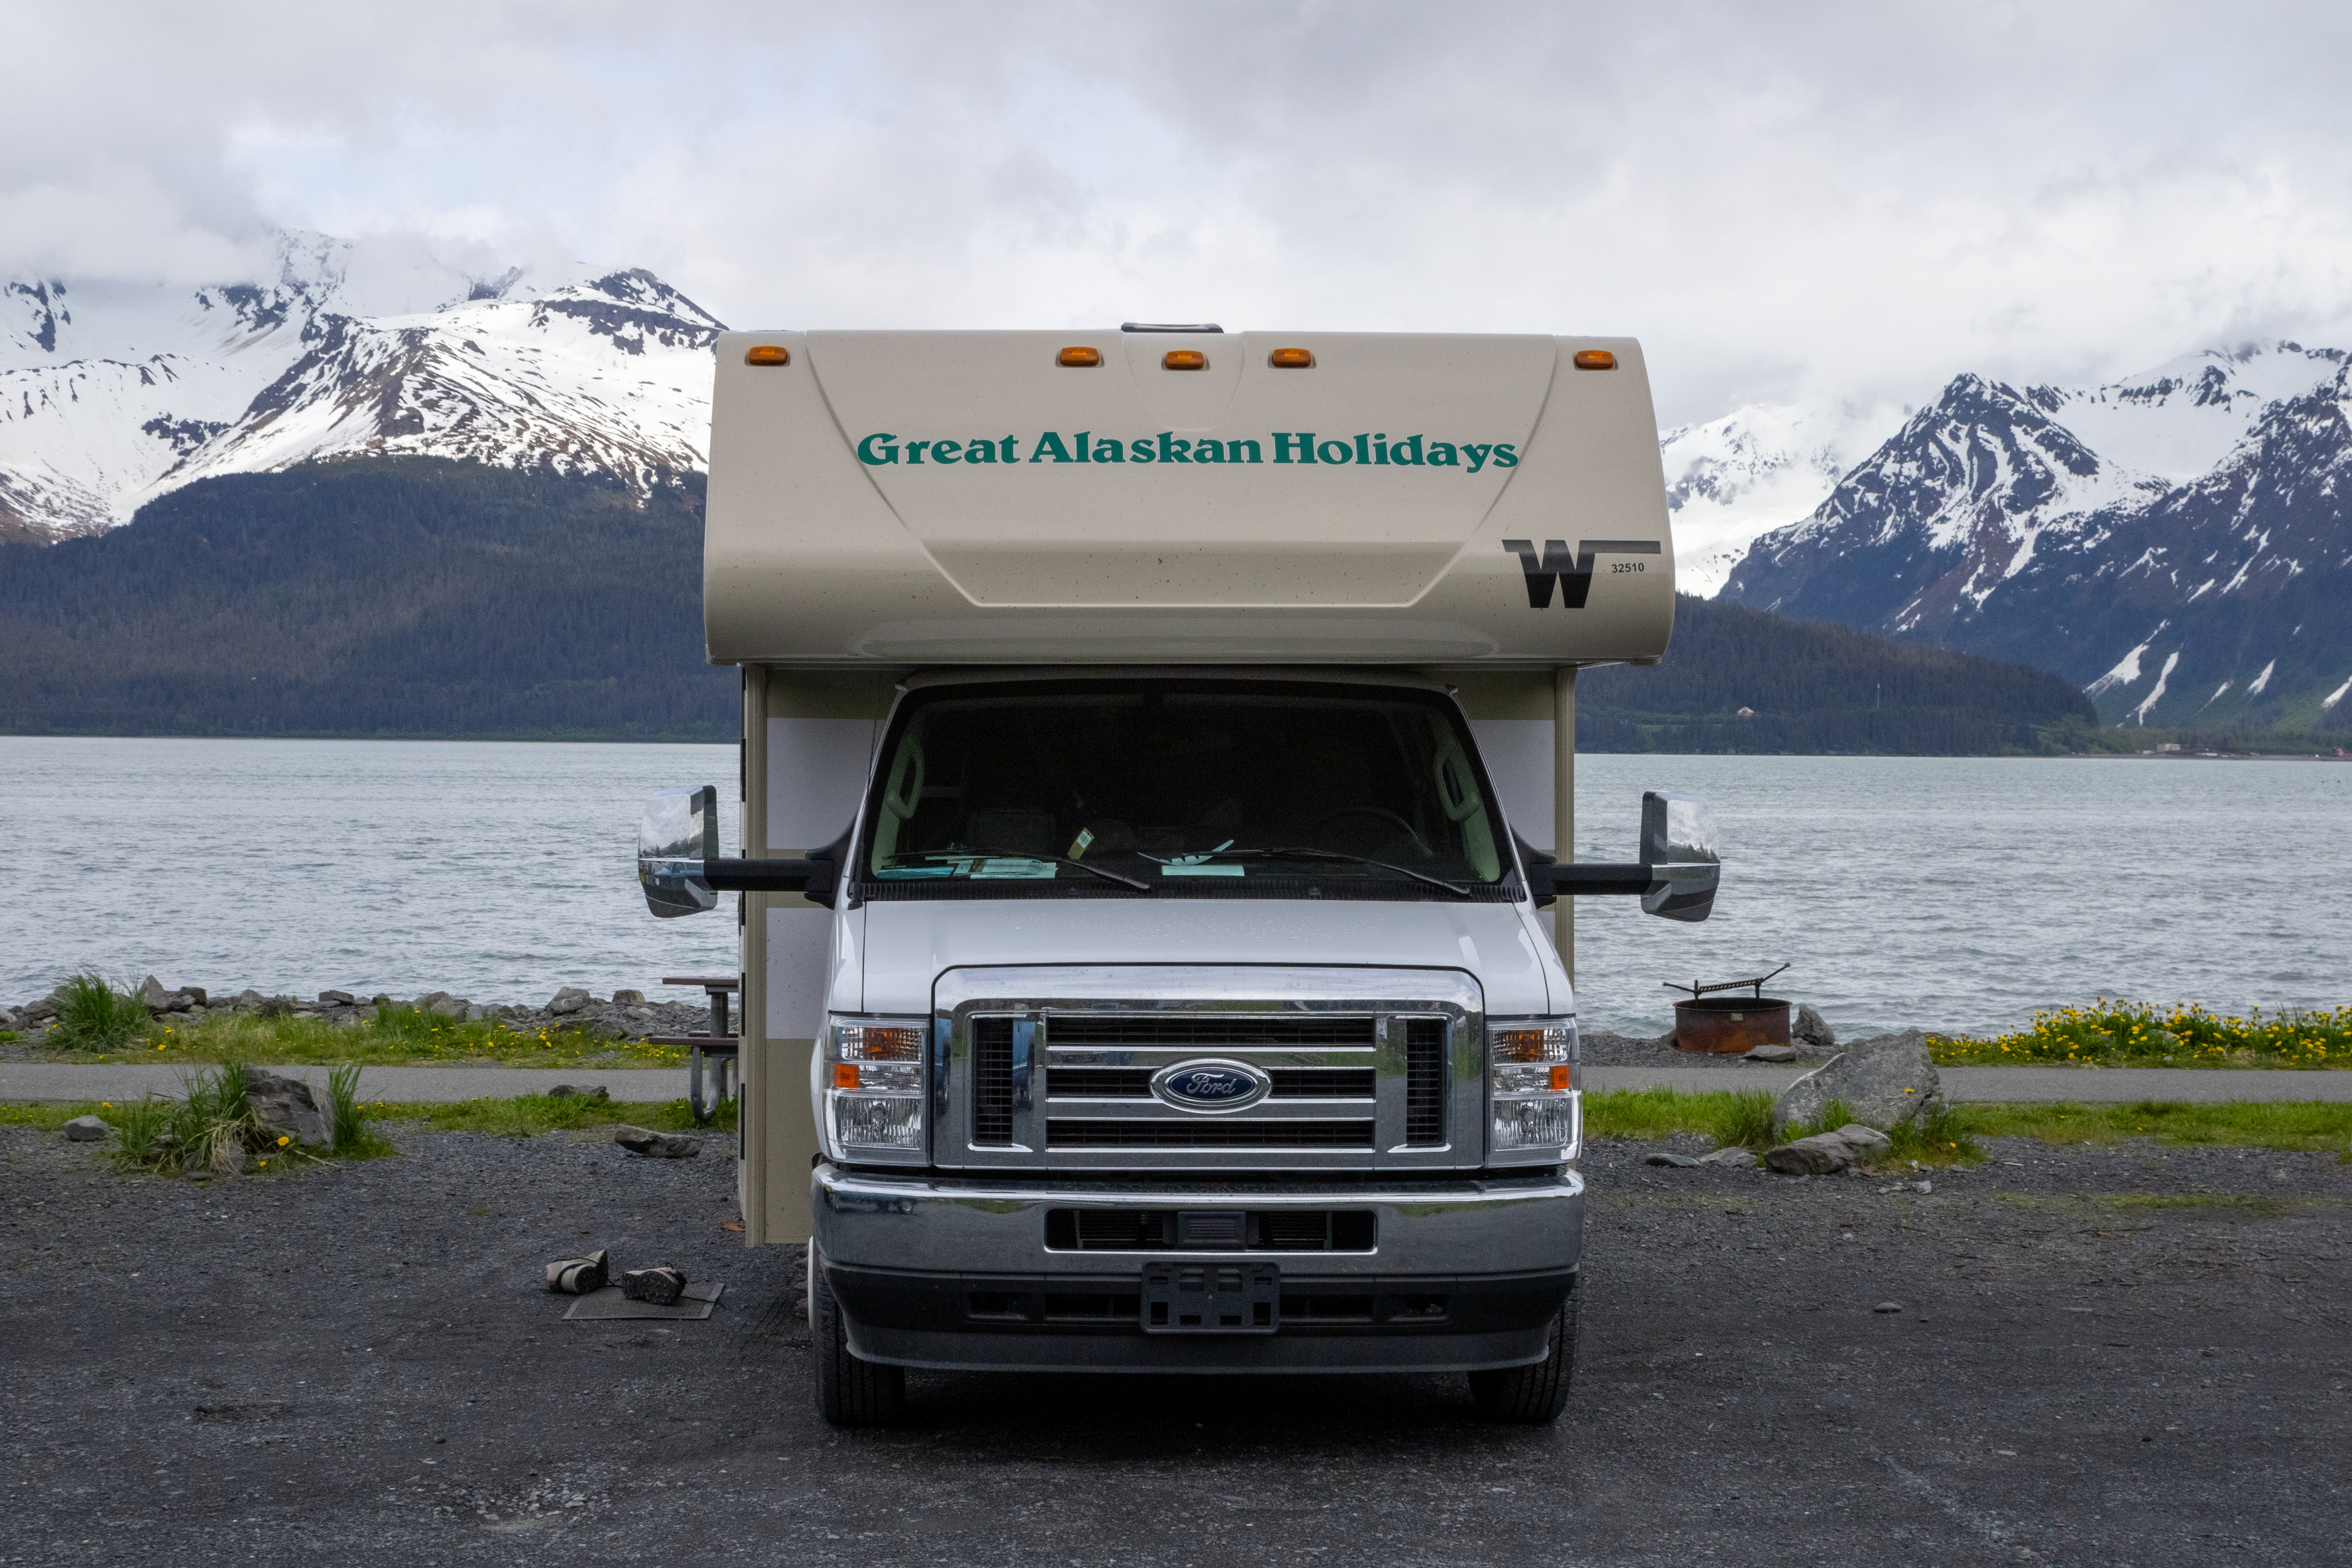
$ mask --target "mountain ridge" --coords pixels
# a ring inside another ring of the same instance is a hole
[[[146,502],[199,479],[362,455],[473,458],[497,466],[613,476],[641,498],[669,478],[706,463],[710,347],[723,323],[644,268],[507,269],[492,277],[468,272],[409,246],[288,233],[276,237],[274,277],[182,289],[36,279],[0,284],[0,541],[45,543],[121,526]]]
[[[1964,374],[1844,478],[1811,516],[1758,537],[1721,592],[1727,601],[2042,667],[2086,689],[2107,724],[2336,730],[2351,721],[2352,586],[2352,364],[2343,352],[2284,342],[2231,355],[2195,356],[2134,383],[2093,389],[2024,387]]]

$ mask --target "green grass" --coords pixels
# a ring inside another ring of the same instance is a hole
[[[686,1059],[686,1048],[599,1037],[586,1027],[520,1029],[497,1020],[453,1020],[411,1007],[383,1007],[373,1019],[341,1027],[319,1018],[249,1014],[224,1015],[194,1021],[176,1014],[156,1019],[141,1037],[97,1057],[77,1050],[72,1059],[215,1064],[236,1061],[312,1065],[425,1065],[457,1062],[554,1068],[573,1066],[655,1067],[677,1065]]]
[[[2142,1102],[2133,1104],[2018,1103],[1966,1106],[1960,1110],[1971,1131],[1980,1136],[2033,1137],[2051,1143],[2106,1143],[2142,1138],[2162,1144],[2255,1147],[2297,1152],[2331,1151],[2352,1159],[2352,1103],[2234,1101],[2218,1104]]]
[[[96,973],[83,972],[68,978],[58,994],[58,1017],[47,1038],[53,1048],[78,1053],[120,1050],[144,1038],[152,1026],[148,1010],[135,994],[115,991]]]
[[[550,1098],[537,1093],[501,1098],[484,1098],[455,1102],[370,1102],[364,1109],[371,1119],[421,1123],[435,1131],[471,1131],[521,1137],[557,1131],[586,1130],[625,1123],[657,1131],[698,1131],[686,1099],[650,1102],[601,1101],[586,1097]],[[728,1100],[720,1104],[708,1131],[730,1133],[737,1126],[737,1101]]]
[[[2266,1016],[2258,1010],[2248,1017],[2215,1015],[2196,1005],[2179,1005],[2161,1015],[2150,1005],[2105,998],[2090,1005],[2038,1011],[2032,1027],[2017,1034],[1982,1038],[1929,1036],[1930,1053],[1939,1065],[2048,1065],[2215,1068],[2352,1068],[2352,1005],[2327,1012],[2292,1012]]]

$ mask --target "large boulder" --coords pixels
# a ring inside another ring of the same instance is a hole
[[[1916,1029],[1859,1040],[1784,1089],[1774,1103],[1771,1125],[1776,1137],[1793,1125],[1817,1123],[1832,1100],[1842,1101],[1852,1121],[1887,1131],[1931,1112],[1945,1102],[1924,1033]]]
[[[249,1065],[243,1067],[247,1100],[260,1127],[273,1137],[290,1137],[299,1144],[326,1145],[332,1141],[329,1124],[308,1083],[299,1079],[275,1073],[265,1068]]]
[[[152,1015],[159,1015],[174,1009],[174,993],[165,988],[153,974],[147,975],[137,992],[139,998]],[[186,1005],[184,998],[179,1004],[183,1008]]]
[[[615,1126],[612,1141],[634,1154],[655,1158],[680,1159],[698,1156],[701,1149],[700,1141],[680,1134],[666,1133],[625,1124]]]
[[[593,994],[582,987],[567,986],[559,989],[547,1005],[546,1012],[557,1016],[566,1016],[576,1013],[590,1005],[593,1000]]]
[[[1825,1052],[1835,1047],[1835,1037],[1833,1031],[1817,1009],[1808,1004],[1799,1006],[1790,1032],[1791,1043],[1815,1052]]]
[[[1889,1138],[1876,1130],[1851,1122],[1836,1130],[1802,1138],[1769,1151],[1763,1159],[1767,1167],[1777,1173],[1793,1174],[1831,1174],[1855,1165],[1868,1163],[1885,1155],[1891,1145]]]

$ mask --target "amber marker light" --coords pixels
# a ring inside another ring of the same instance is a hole
[[[1207,359],[1204,352],[1193,350],[1171,350],[1163,354],[1163,369],[1174,371],[1196,371],[1207,368]]]
[[[1613,370],[1616,366],[1616,358],[1612,352],[1605,350],[1589,349],[1578,351],[1574,353],[1572,361],[1574,367],[1580,370]]]
[[[762,344],[751,347],[746,353],[745,363],[751,365],[786,365],[790,363],[789,349],[781,345]]]
[[[849,1063],[835,1064],[833,1071],[834,1088],[845,1089],[855,1089],[860,1087],[860,1069],[857,1065]]]
[[[1277,348],[1269,354],[1268,363],[1272,368],[1311,368],[1315,363],[1314,355],[1309,350],[1295,347]]]
[[[1088,346],[1070,346],[1060,349],[1057,358],[1058,364],[1067,367],[1094,367],[1101,364],[1102,355],[1098,349]]]

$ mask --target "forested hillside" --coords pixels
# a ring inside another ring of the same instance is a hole
[[[0,730],[20,733],[387,736],[734,740],[739,730],[737,672],[704,663],[700,608],[701,477],[656,488],[643,505],[613,481],[552,477],[429,458],[342,462],[201,480],[142,507],[133,522],[96,538],[0,548]]]
[[[1608,667],[1586,672],[1579,680],[1579,747],[1596,752],[1712,752],[1961,755],[2044,749],[2048,728],[2096,721],[2090,700],[2058,677],[2023,666],[1885,639],[1841,626],[1792,620],[1730,604],[1679,595],[1670,651],[1655,668]]]
[[[148,504],[130,525],[94,538],[0,549],[0,731],[30,733],[732,740],[738,729],[736,673],[704,664],[700,603],[701,479],[657,487],[643,505],[616,483],[425,458],[390,458],[201,480]],[[2030,668],[1684,596],[1670,652],[1657,668],[1593,669],[1580,681],[1580,743],[1587,750],[1984,754],[2042,746],[2050,727],[2090,722],[2091,703],[2060,679]]]

